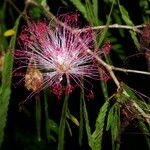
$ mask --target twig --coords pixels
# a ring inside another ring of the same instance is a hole
[[[141,116],[143,116],[149,125],[150,125],[150,115],[145,113],[141,108],[142,107],[138,107],[140,106],[135,102],[133,100],[133,105],[135,109],[139,112]]]
[[[127,73],[135,73],[139,74],[150,75],[150,72],[143,71],[135,70],[128,69],[122,68],[111,66],[110,66],[112,69],[113,70],[119,71]]]
[[[74,32],[85,32],[92,29],[93,30],[101,30],[106,28],[107,27],[111,29],[116,29],[114,28],[119,29],[125,29],[132,30],[136,32],[140,33],[142,32],[138,29],[141,28],[142,28],[146,26],[145,24],[133,26],[125,25],[114,24],[110,25],[107,25],[109,26],[105,25],[97,26],[93,27],[89,27],[82,29],[74,29]],[[56,18],[49,10],[50,9],[47,9],[41,5],[36,2],[32,0],[27,0],[27,3],[31,3],[38,6],[42,7],[42,9],[46,12],[47,16],[48,16],[57,23],[61,25],[61,26],[65,26],[67,29],[72,31],[72,28]]]
[[[86,51],[93,56],[94,56],[95,59],[109,71],[110,75],[114,81],[118,89],[120,89],[121,88],[120,83],[116,77],[113,71],[112,72],[112,68],[111,65],[108,64],[102,60],[99,56],[95,55],[96,54],[89,49]]]
[[[108,28],[113,29],[125,29],[132,30],[136,32],[140,33],[142,32],[138,29],[141,28],[142,28],[146,26],[145,24],[133,26],[126,25],[112,24],[113,25],[109,25]],[[85,32],[92,29],[93,30],[101,30],[107,27],[105,26],[107,25],[102,25],[100,26],[90,27],[82,29],[79,29],[75,31],[78,32]]]

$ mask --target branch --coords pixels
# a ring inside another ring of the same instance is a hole
[[[133,105],[135,109],[139,112],[141,116],[143,116],[149,125],[150,125],[150,115],[145,113],[137,103],[133,101]]]
[[[110,66],[112,69],[113,70],[119,71],[127,73],[135,73],[139,74],[150,75],[150,72],[143,71],[135,70],[128,69],[122,68],[111,66]]]
[[[93,56],[99,63],[105,67],[110,74],[110,75],[114,81],[118,89],[119,89],[121,88],[120,83],[116,77],[113,71],[113,70],[117,69],[116,70],[125,72],[129,71],[130,72],[132,71],[134,73],[140,73],[138,72],[142,73],[142,71],[132,70],[125,69],[114,67],[110,65],[105,62],[93,52],[89,49],[86,51]],[[150,115],[145,113],[138,104],[134,101],[133,102],[133,106],[147,122],[150,126]],[[124,90],[123,89],[123,94],[124,94],[128,97],[130,98],[130,95]],[[143,73],[147,73],[149,72],[145,72]]]
[[[136,32],[140,33],[142,32],[138,29],[141,28],[142,28],[146,26],[147,25],[143,24],[134,26],[125,25],[113,24],[111,25],[104,25],[92,27],[89,27],[81,29],[74,29],[74,32],[85,32],[92,29],[93,30],[101,30],[106,28],[107,27],[111,29],[125,29],[132,30]],[[45,8],[44,6],[37,3],[36,1],[32,0],[28,0],[25,2],[30,3],[31,3],[40,7],[44,10],[46,15],[48,16],[46,17],[49,17],[54,20],[54,21],[62,26],[65,26],[68,30],[72,30],[72,28],[61,21],[54,16],[49,10],[50,9]]]
[[[95,55],[96,54],[89,49],[86,51],[93,56],[99,63],[105,67],[110,74],[110,75],[114,81],[118,89],[120,89],[121,88],[120,83],[116,77],[112,69],[111,65],[108,64],[102,60],[99,56]]]
[[[138,29],[141,28],[142,28],[146,26],[145,24],[133,26],[126,25],[112,24],[113,25],[108,25],[108,28],[113,29],[125,29],[132,30],[136,32],[140,33],[142,32]],[[92,29],[93,30],[101,30],[107,27],[107,25],[102,25],[100,26],[90,27],[82,29],[77,29],[76,32],[85,32]]]

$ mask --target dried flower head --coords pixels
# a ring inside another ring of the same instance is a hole
[[[141,44],[145,46],[146,47],[150,46],[150,24],[147,24],[143,29],[141,32],[141,37],[140,38]]]
[[[87,77],[94,79],[100,79],[99,74],[98,66],[95,64],[94,57],[87,53],[87,49],[93,47],[93,43],[94,35],[92,31],[89,31],[85,33],[78,32],[74,32],[75,30],[71,28],[73,30],[68,30],[67,27],[58,25],[57,24],[53,27],[48,25],[44,22],[40,22],[36,23],[31,21],[29,25],[24,27],[22,32],[19,38],[22,46],[21,50],[16,50],[15,56],[21,63],[19,70],[25,67],[33,68],[30,74],[26,73],[25,80],[27,89],[32,89],[33,92],[40,91],[46,87],[50,87],[53,93],[60,97],[64,91],[70,94],[76,85],[82,87],[82,79],[86,80]],[[35,84],[32,82],[37,82],[38,81],[40,82]],[[30,76],[32,76],[30,80]]]
[[[143,29],[141,32],[140,42],[141,46],[141,50],[142,48],[145,52],[145,56],[147,61],[148,71],[150,71],[150,23],[148,23]]]
[[[39,86],[43,83],[43,78],[42,74],[38,69],[34,68],[28,68],[27,72],[25,76],[25,87],[29,90],[35,91],[34,92],[38,90]]]

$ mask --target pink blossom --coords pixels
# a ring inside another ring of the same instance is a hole
[[[83,87],[82,80],[87,81],[88,78],[95,79],[100,79],[98,67],[95,63],[94,57],[87,53],[87,49],[93,48],[94,34],[91,30],[83,33],[79,32],[74,32],[74,29],[68,30],[65,26],[55,25],[55,27],[48,25],[44,22],[40,22],[36,23],[34,22],[30,22],[27,27],[25,25],[19,37],[20,45],[21,46],[20,50],[16,50],[16,54],[18,54],[14,56],[20,61],[21,66],[17,70],[30,67],[33,68],[37,68],[42,74],[44,79],[42,84],[38,88],[37,92],[38,92],[45,88],[50,87],[52,92],[59,96],[61,96],[64,91],[69,93],[71,93],[76,86]],[[30,95],[32,95],[36,92],[34,90],[34,93]]]

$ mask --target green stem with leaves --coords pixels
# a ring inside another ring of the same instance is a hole
[[[12,50],[14,50],[16,42],[16,39],[18,27],[20,19],[22,16],[20,15],[17,19],[14,26],[15,35],[12,36],[10,42],[9,47],[7,47],[8,50],[5,55],[4,60],[4,64],[2,74],[2,82],[0,88],[0,121],[0,146],[1,146],[4,139],[4,130],[6,125],[8,109],[10,99],[11,91],[11,83],[12,77],[13,61]]]

